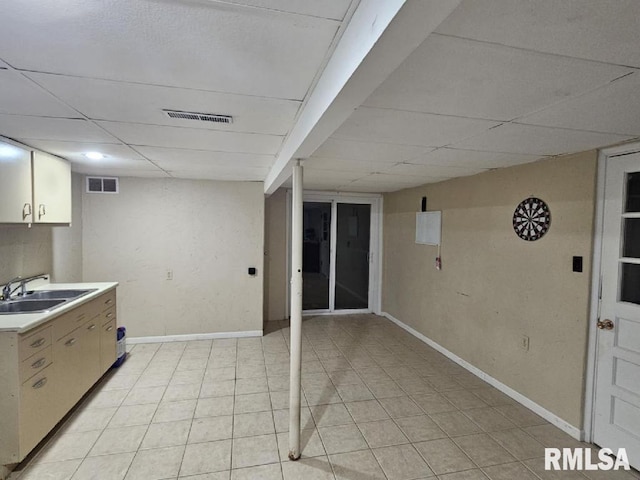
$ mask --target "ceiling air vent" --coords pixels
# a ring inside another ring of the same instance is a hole
[[[169,117],[175,119],[193,120],[200,121],[208,122],[225,124],[229,124],[233,123],[233,117],[226,115],[210,114],[194,112],[189,112],[170,110],[165,110],[162,111]]]
[[[115,194],[119,193],[119,182],[117,177],[100,177],[86,176],[86,193],[104,193]]]

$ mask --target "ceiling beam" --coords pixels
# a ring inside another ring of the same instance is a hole
[[[283,144],[273,166],[265,179],[264,192],[270,196],[291,174],[295,159],[309,157],[366,99],[438,26],[459,4],[462,0],[361,0],[315,87],[308,98]]]

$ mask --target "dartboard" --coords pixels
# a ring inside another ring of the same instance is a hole
[[[540,199],[535,197],[531,197],[522,201],[516,208],[513,217],[513,228],[516,234],[521,238],[527,241],[534,241],[539,239],[548,231],[551,220],[551,215],[548,205]]]

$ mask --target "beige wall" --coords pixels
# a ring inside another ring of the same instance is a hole
[[[24,277],[52,271],[52,228],[48,226],[34,226],[30,228],[24,226],[0,225],[0,285],[19,275]]]
[[[52,228],[52,273],[53,281],[59,283],[82,282],[82,199],[85,175],[74,173],[72,175],[72,222],[70,226]]]
[[[263,282],[262,270],[263,258],[264,204],[262,183],[221,182],[166,179],[146,179],[120,177],[120,194],[84,194],[82,203],[83,215],[83,281],[118,281],[118,318],[131,337],[262,330]],[[248,276],[247,267],[258,267],[258,276]],[[173,280],[167,280],[167,270],[173,271]]]
[[[264,316],[267,321],[286,319],[287,286],[287,264],[286,260],[287,244],[286,217],[287,189],[280,189],[265,200],[265,250],[264,267],[265,273]]]
[[[577,427],[582,427],[588,313],[597,155],[594,151],[508,168],[384,195],[384,254],[383,309],[462,358]],[[516,204],[531,195],[540,197],[550,205],[552,220],[549,232],[539,241],[527,242],[518,238],[512,230],[512,217]],[[428,210],[442,210],[442,271],[435,270],[436,247],[415,244],[415,212],[419,210],[421,196],[428,196]],[[572,273],[573,255],[584,256],[584,273]],[[522,350],[519,345],[522,334],[530,337],[530,351]]]

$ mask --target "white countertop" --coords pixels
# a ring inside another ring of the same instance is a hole
[[[47,311],[35,313],[4,314],[0,315],[0,332],[7,331],[22,333],[50,320],[111,290],[118,286],[118,282],[71,283],[37,283],[27,288],[36,291],[40,290],[83,289],[98,289],[81,297],[72,300],[68,300],[61,305]]]

